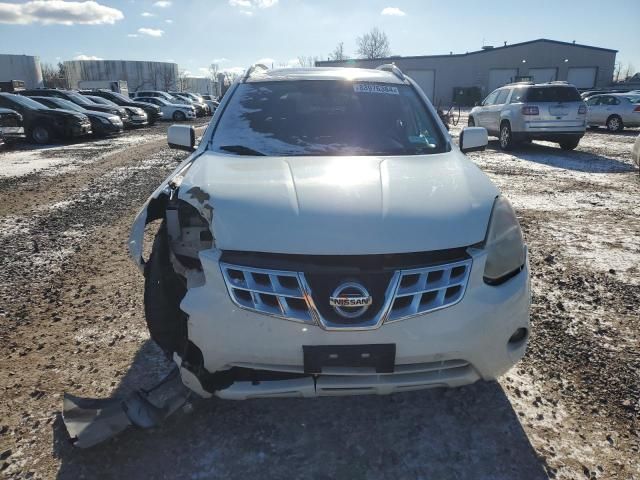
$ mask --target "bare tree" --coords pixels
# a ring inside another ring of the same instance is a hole
[[[634,64],[629,63],[626,68],[624,76],[624,80],[627,81],[635,74],[635,67],[632,65]]]
[[[623,66],[621,62],[618,62],[615,64],[614,71],[613,81],[616,82],[616,83],[620,81],[620,76]]]
[[[298,56],[297,59],[301,67],[314,67],[316,62],[320,59],[316,56]]]
[[[66,75],[66,70],[63,63],[59,63],[56,68],[53,64],[43,63],[41,66],[42,73],[44,86],[48,88],[61,88],[65,89],[68,88],[67,80]]]
[[[209,76],[212,82],[217,82],[218,76],[220,72],[219,71],[219,64],[215,63],[211,63],[208,68],[209,72]]]
[[[182,92],[187,90],[188,88],[187,81],[187,77],[189,73],[188,71],[184,70],[179,70],[178,74],[177,83],[178,91]]]
[[[389,42],[387,35],[376,27],[369,32],[360,37],[357,38],[357,53],[361,58],[372,59],[387,57],[391,54]]]
[[[334,61],[338,61],[347,60],[348,58],[344,51],[344,45],[341,41],[329,55],[329,60]]]

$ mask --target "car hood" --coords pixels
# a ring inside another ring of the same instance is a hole
[[[212,219],[213,234],[219,249],[299,254],[368,254],[399,253],[438,250],[472,245],[484,239],[493,203],[498,191],[486,176],[458,150],[446,153],[423,156],[369,157],[249,157],[206,152],[197,158],[182,178],[178,197],[191,203]]]
[[[97,104],[95,105],[80,105],[81,107],[87,109],[85,110],[90,110],[98,112],[106,113],[112,115],[116,114],[110,112],[115,111],[122,115],[126,115],[126,111],[123,107],[117,106],[101,105]]]
[[[83,121],[87,119],[87,116],[83,113],[72,110],[58,109],[44,107],[38,110],[38,112],[43,114],[48,115],[66,118],[72,118],[79,121]]]
[[[103,118],[108,119],[118,115],[115,114],[107,113],[99,111],[87,110],[86,110],[82,113],[90,118]]]
[[[132,102],[127,104],[127,106],[153,110],[157,112],[160,111],[160,107],[157,106],[153,104],[142,102]]]

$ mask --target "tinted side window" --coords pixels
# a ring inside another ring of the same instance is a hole
[[[522,88],[515,88],[513,92],[510,101],[510,103],[519,103],[524,102],[524,98],[526,94],[526,89]]]
[[[587,105],[591,106],[595,106],[600,104],[600,101],[601,97],[597,96],[595,97],[591,97],[586,101]]]
[[[555,86],[551,87],[530,87],[527,93],[526,101],[534,103],[541,102],[567,102],[580,101],[582,100],[579,93],[575,87],[569,86]]]
[[[491,105],[495,104],[495,101],[497,97],[498,93],[498,91],[494,91],[485,99],[482,105],[485,106]]]
[[[495,104],[500,105],[506,103],[506,101],[510,91],[509,89],[503,89],[505,90],[500,90],[498,94],[496,99]]]

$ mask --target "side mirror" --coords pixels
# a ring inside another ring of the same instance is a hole
[[[488,134],[486,129],[482,127],[466,127],[462,129],[459,138],[459,144],[460,150],[464,153],[484,150],[488,144]]]
[[[195,142],[196,138],[194,126],[177,125],[173,125],[168,128],[167,138],[169,147],[172,148],[190,151],[195,150]]]

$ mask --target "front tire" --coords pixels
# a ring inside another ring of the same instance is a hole
[[[513,135],[509,123],[505,121],[501,124],[500,131],[499,142],[500,140],[500,148],[504,151],[509,151],[513,149],[514,145]]]
[[[621,118],[620,117],[616,115],[612,115],[607,119],[606,126],[609,132],[621,132],[624,128],[623,122]]]
[[[36,125],[32,130],[30,135],[32,140],[36,143],[41,145],[46,144],[50,142],[52,136],[49,128],[45,125]]]
[[[559,143],[561,149],[567,151],[573,150],[578,146],[580,139],[569,139],[563,141]]]
[[[184,112],[179,111],[175,111],[173,115],[173,120],[178,121],[184,121],[186,120],[186,116]]]
[[[166,224],[164,220],[156,235],[150,256],[145,266],[144,302],[145,316],[151,338],[170,356],[175,352],[182,354],[185,350],[187,338],[187,323],[186,315],[180,310],[180,304],[186,293],[185,281],[175,273],[169,257],[169,245]]]

